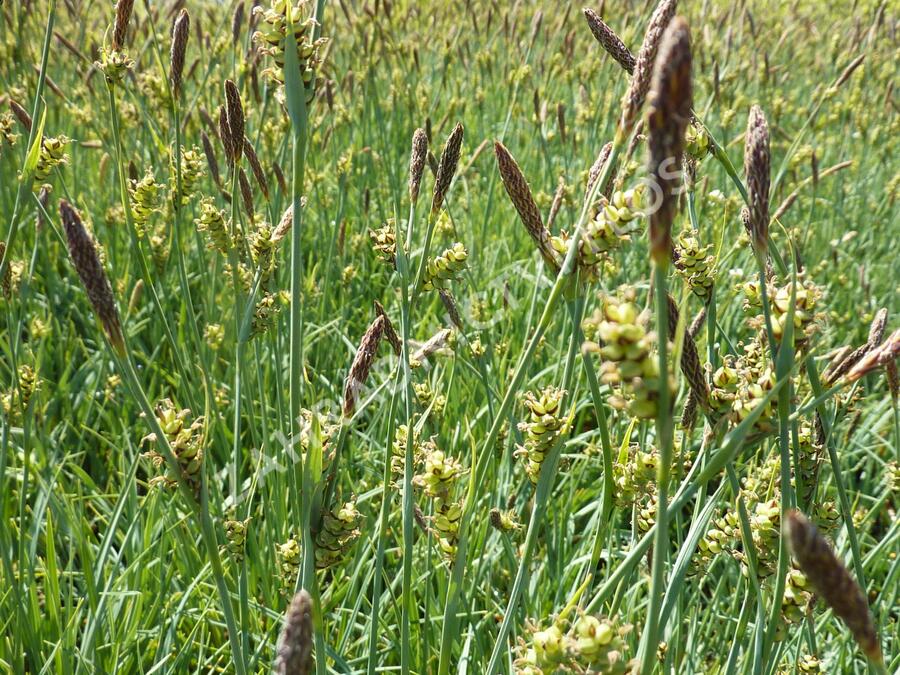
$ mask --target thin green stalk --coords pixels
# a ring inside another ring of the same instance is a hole
[[[660,634],[659,618],[662,607],[665,579],[665,567],[670,547],[668,521],[668,487],[672,458],[672,440],[673,430],[669,383],[668,358],[668,310],[667,265],[656,262],[653,268],[653,283],[656,305],[656,324],[659,374],[658,409],[656,421],[657,443],[660,455],[657,471],[657,510],[649,604],[642,647],[641,673],[649,674],[655,666],[657,658],[656,652]]]

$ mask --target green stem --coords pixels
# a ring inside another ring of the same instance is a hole
[[[659,615],[662,607],[665,578],[665,567],[670,545],[668,522],[668,487],[672,458],[672,439],[673,431],[669,383],[668,358],[668,312],[667,265],[656,262],[653,268],[653,282],[656,305],[656,329],[657,335],[659,382],[656,427],[660,458],[657,473],[657,511],[649,605],[642,648],[641,673],[647,674],[651,672],[657,660],[656,652],[660,634]]]

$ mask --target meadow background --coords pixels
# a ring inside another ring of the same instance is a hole
[[[0,352],[0,673],[272,672],[285,611],[301,587],[314,607],[300,637],[314,644],[316,672],[641,672],[695,673],[898,672],[900,416],[893,356],[852,380],[826,377],[854,349],[872,352],[898,327],[898,7],[888,2],[682,1],[676,9],[690,27],[695,123],[688,132],[693,175],[672,227],[682,266],[669,267],[667,286],[680,319],[668,350],[673,414],[661,409],[651,370],[658,351],[646,227],[636,195],[647,157],[646,129],[624,139],[609,188],[586,190],[591,166],[615,133],[629,76],[594,39],[579,4],[538,2],[341,0],[299,5],[300,43],[325,37],[294,58],[279,32],[272,55],[253,33],[283,27],[284,2],[136,2],[117,45],[114,2],[35,0],[0,6],[0,231],[3,241]],[[884,662],[868,661],[849,630],[789,559],[780,528],[793,504],[810,516],[866,592]],[[757,260],[741,218],[745,130],[754,103],[766,114],[771,152],[769,288],[776,322],[796,326],[795,340],[769,365],[765,331]],[[96,312],[67,250],[76,218],[91,232],[116,305]],[[497,167],[505,147],[519,164],[556,253],[542,259]],[[571,234],[595,215],[612,227],[590,270],[579,261],[579,281],[553,283]],[[656,3],[610,0],[593,8],[636,55]],[[677,364],[691,341],[713,403],[684,418],[692,386]],[[610,358],[609,333],[635,335],[640,349]],[[677,503],[656,535],[660,478]],[[425,169],[417,202],[408,189],[411,147]],[[245,142],[222,145],[242,113]],[[638,382],[622,373],[630,358],[643,370]]]

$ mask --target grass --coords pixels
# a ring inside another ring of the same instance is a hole
[[[168,69],[176,4],[135,3],[123,48],[134,67],[117,74],[109,55],[116,9],[109,3],[48,0],[0,7],[0,278],[0,519],[0,672],[272,672],[286,609],[300,588],[311,594],[310,631],[317,672],[709,672],[718,673],[895,672],[899,669],[900,409],[885,363],[857,379],[828,377],[837,350],[866,344],[877,311],[888,310],[879,344],[897,328],[897,96],[892,85],[896,11],[866,0],[847,10],[805,0],[738,9],[724,2],[681,2],[677,11],[690,25],[694,121],[687,148],[696,163],[670,224],[678,259],[653,267],[648,244],[647,138],[616,131],[629,76],[596,43],[577,6],[445,2],[306,3],[289,17],[251,13],[250,3],[184,2],[191,21],[180,95],[173,96]],[[818,601],[781,536],[781,523],[796,504],[818,527],[867,596],[884,663],[866,657],[836,609]],[[59,200],[75,205],[97,242],[125,332],[124,346],[107,340],[68,253]],[[757,103],[768,120],[771,159],[768,252],[754,251],[739,212],[757,185],[741,169],[748,110]],[[268,200],[246,157],[228,161],[218,120],[226,79],[234,82],[242,104],[245,136],[262,164]],[[624,0],[596,10],[636,54],[653,6]],[[279,21],[303,27],[298,43],[327,38],[310,52],[252,39]],[[416,202],[406,184],[415,129],[424,128],[430,149]],[[145,219],[133,207],[132,185],[149,170],[165,188]],[[495,139],[516,158],[535,212],[497,169]],[[697,384],[685,355],[693,347],[705,388],[692,425],[684,406]],[[612,158],[590,190],[586,176],[601,147],[615,139]],[[204,197],[223,221],[220,238],[197,226]],[[294,214],[286,236],[271,237],[288,206]],[[183,414],[178,424],[161,413],[164,398]],[[463,135],[457,163],[450,138]]]

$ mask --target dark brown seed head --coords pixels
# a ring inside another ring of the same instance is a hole
[[[865,58],[865,52],[854,59],[842,72],[835,82],[833,86],[836,89],[843,85],[852,75],[857,68],[862,64]]]
[[[220,105],[218,119],[219,133],[223,146],[224,151],[229,165],[233,163],[234,152],[231,131],[228,122],[226,108]]]
[[[288,188],[286,179],[279,163],[275,160],[272,167],[274,173],[280,189],[283,194],[285,194],[288,192]]]
[[[221,185],[219,165],[211,142],[206,132],[201,132],[201,140],[205,156],[206,157],[210,173],[217,185]]]
[[[794,510],[787,514],[784,529],[784,535],[795,560],[818,594],[847,626],[862,650],[872,662],[881,663],[883,659],[878,638],[865,595],[860,587],[834,553],[825,539],[808,519],[798,511]]]
[[[109,280],[97,254],[95,243],[86,229],[76,209],[65,200],[61,200],[59,205],[61,218],[65,230],[70,257],[84,287],[94,311],[102,326],[110,343],[119,354],[124,354],[125,345],[117,308]]]
[[[19,103],[12,99],[9,99],[8,106],[21,125],[25,128],[26,132],[31,132],[32,120],[30,115]]]
[[[190,18],[186,9],[182,9],[179,13],[173,27],[169,77],[173,95],[176,99],[180,96],[185,59],[187,41],[189,36]]]
[[[761,255],[766,253],[768,246],[770,168],[769,132],[765,115],[759,106],[753,105],[750,111],[745,139],[744,158],[744,166],[749,200],[750,232],[754,250]]]
[[[409,181],[408,185],[410,201],[414,204],[417,202],[420,190],[423,173],[428,151],[428,142],[426,133],[423,129],[419,128],[413,133],[411,155],[409,169]]]
[[[285,616],[281,634],[278,645],[274,672],[278,675],[307,675],[313,671],[313,603],[310,594],[305,590],[301,590],[293,598]]]
[[[441,300],[447,312],[451,322],[459,331],[463,331],[463,325],[456,301],[452,294],[448,291],[443,289],[439,289],[438,292]]]
[[[362,339],[353,361],[344,387],[342,412],[344,417],[348,419],[353,416],[360,391],[367,381],[381,339],[384,333],[384,316],[377,316],[367,330]]]
[[[245,136],[243,150],[256,180],[267,202],[270,196],[268,181],[264,173],[257,155],[250,141]]]
[[[235,45],[239,44],[241,31],[244,19],[244,2],[241,0],[235,8],[232,18],[232,31],[233,41]]]
[[[128,25],[133,8],[134,0],[119,0],[116,4],[116,10],[112,46],[112,50],[115,51],[119,50],[124,46]]]
[[[696,344],[693,337],[689,331],[685,331],[683,339],[680,367],[689,385],[699,404],[706,408],[708,407],[709,394],[704,371],[700,361]],[[678,305],[671,296],[667,294],[668,308],[668,338],[674,341],[676,337],[679,315]]]
[[[595,11],[589,8],[583,8],[583,14],[594,37],[614,60],[628,73],[632,75],[635,65],[635,58],[629,49],[619,37],[600,17]]]
[[[436,215],[440,211],[449,188],[456,171],[461,152],[464,130],[461,124],[457,123],[447,139],[439,162],[435,180],[431,210],[432,215]]]
[[[626,136],[632,131],[636,122],[651,84],[651,78],[656,58],[665,30],[675,14],[677,0],[661,0],[652,16],[636,59],[630,84],[622,103],[622,114],[620,122],[620,133]]]
[[[668,264],[672,251],[671,229],[677,207],[681,160],[686,127],[690,119],[692,102],[691,59],[690,35],[687,22],[679,16],[671,22],[663,38],[655,65],[646,121],[649,153],[648,170],[651,183],[659,188],[656,198],[660,200],[658,206],[650,215],[650,253],[656,264]]]
[[[241,140],[245,135],[245,121],[243,108],[239,91],[233,80],[226,80],[225,84],[226,108],[226,117],[228,126],[230,133],[232,158],[235,163],[239,162],[242,154],[243,144]]]
[[[500,175],[505,189],[517,212],[526,230],[533,240],[546,264],[554,271],[559,271],[559,265],[551,245],[549,232],[544,225],[540,212],[535,202],[530,188],[520,168],[506,147],[499,141],[495,141],[494,149]]]
[[[251,187],[245,171],[241,166],[239,173],[239,184],[243,206],[246,214],[252,223],[255,217],[254,215],[253,196]]]

